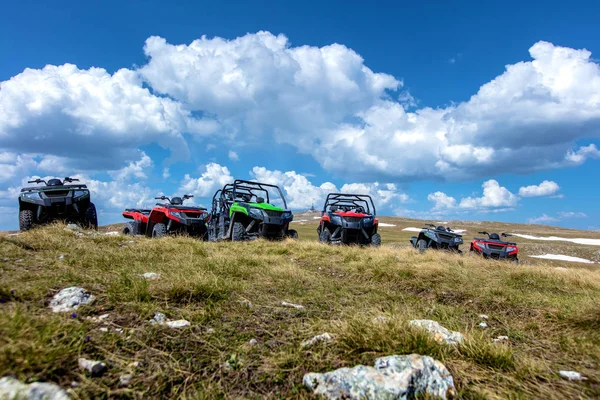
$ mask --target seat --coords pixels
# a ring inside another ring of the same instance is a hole
[[[489,239],[494,240],[500,240],[500,238],[499,234],[495,233],[493,233],[489,235]]]

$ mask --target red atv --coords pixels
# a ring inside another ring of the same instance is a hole
[[[381,245],[381,235],[377,233],[378,223],[374,204],[371,197],[367,195],[355,194],[330,193],[326,199],[319,226],[317,229],[319,236],[319,242],[323,243],[340,244],[353,244],[377,246]]]
[[[518,264],[518,248],[517,243],[504,241],[500,238],[512,236],[509,234],[503,233],[501,234],[485,232],[479,232],[479,234],[483,234],[488,236],[488,238],[474,238],[470,247],[470,251],[481,255],[485,258],[505,260],[510,260]]]
[[[191,236],[200,237],[207,241],[207,224],[208,214],[205,208],[183,206],[183,201],[193,197],[192,195],[184,195],[183,198],[179,197],[170,198],[163,196],[155,198],[161,200],[166,200],[169,202],[163,204],[159,203],[152,209],[126,209],[122,214],[125,218],[133,220],[125,224],[122,230],[122,234],[134,236],[140,234],[144,234],[149,237],[158,238],[165,236],[168,233],[186,233]]]

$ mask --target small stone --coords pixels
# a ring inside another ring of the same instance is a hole
[[[124,332],[123,331],[123,329],[121,328],[115,328],[115,332],[120,333]]]
[[[181,319],[183,320],[179,320],[171,321],[166,322],[166,325],[172,328],[180,328],[187,327],[191,325],[189,321],[185,320]]]
[[[451,331],[442,326],[437,322],[432,320],[413,320],[408,323],[412,326],[421,328],[432,334],[434,340],[452,345],[457,345],[464,341],[464,337],[461,333],[457,332]]]
[[[248,341],[248,345],[253,346],[257,345],[258,343],[258,341],[257,340],[253,338],[254,339],[251,339]]]
[[[106,371],[107,367],[103,362],[85,359],[86,358],[79,358],[78,361],[79,367],[91,373],[92,376],[100,376]]]
[[[382,324],[387,323],[389,319],[387,317],[383,316],[378,316],[373,319],[374,324],[375,323]]]
[[[78,225],[70,223],[70,225],[69,223],[65,229],[66,230],[80,230],[80,227]]]
[[[64,255],[60,255],[59,258],[60,259],[62,260],[66,257]]]
[[[102,327],[98,329],[100,330],[98,331],[104,332],[108,332],[108,328],[104,327]]]
[[[79,383],[75,381],[72,381],[70,384],[70,385],[72,388],[76,388],[79,387]]]
[[[583,377],[581,373],[575,371],[561,370],[560,369],[559,374],[560,376],[570,381],[580,381],[588,379],[584,377]]]
[[[23,259],[18,259],[14,261],[16,262],[14,263],[19,263],[23,262]]]
[[[152,324],[165,324],[167,320],[166,316],[162,313],[158,312],[156,312],[152,320],[148,321]]]
[[[250,300],[244,299],[240,301],[240,305],[241,304],[247,307],[248,308],[252,308],[253,306],[253,304],[249,301]]]
[[[140,366],[142,364],[138,361],[133,361],[135,362],[130,363],[128,366],[132,368],[136,368]]]
[[[0,399],[5,399],[9,400],[16,399],[45,400],[69,400],[70,398],[68,394],[56,384],[44,382],[35,382],[30,384],[26,384],[12,377],[4,377],[0,379]]]
[[[495,338],[491,340],[495,343],[496,343],[508,340],[509,338],[508,336],[504,336],[502,335]]]
[[[135,241],[132,240],[127,243],[129,244],[135,244]]]
[[[287,307],[298,309],[302,309],[306,308],[302,305],[295,304],[282,301],[281,304],[282,306]]]
[[[131,374],[124,374],[119,377],[120,386],[125,387],[130,385],[133,378],[133,375]]]
[[[109,316],[109,314],[103,314],[97,317],[98,320],[103,320],[108,318]]]
[[[215,332],[216,331],[212,328],[207,328],[206,331],[206,333],[211,334]]]
[[[485,322],[483,321],[479,323],[479,327],[483,329],[484,329],[488,328],[488,324]]]
[[[81,305],[91,304],[95,300],[94,296],[88,293],[85,289],[78,287],[69,287],[62,290],[54,296],[50,302],[50,306],[53,312],[67,312],[76,309]]]
[[[324,342],[328,343],[333,341],[333,336],[328,333],[323,333],[301,343],[301,348],[308,348],[320,342]]]
[[[144,278],[148,280],[155,280],[159,278],[160,276],[160,274],[152,272],[147,272],[142,275],[143,277]]]
[[[104,233],[104,235],[109,236],[116,236],[120,234],[119,232],[115,231],[112,231]]]
[[[486,320],[490,318],[487,316],[488,315],[482,314],[478,316],[480,317],[478,318],[482,319],[486,319]]]

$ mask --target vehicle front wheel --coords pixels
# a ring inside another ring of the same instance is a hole
[[[122,233],[123,235],[134,236],[139,234],[139,224],[136,222],[128,222],[126,223],[125,223],[122,229]]]
[[[98,228],[98,222],[96,208],[94,204],[90,203],[86,211],[85,216],[85,220],[84,224],[85,226],[95,230],[99,229]]]
[[[296,230],[292,229],[290,229],[289,231],[288,229],[286,236],[289,238],[294,239],[298,239],[298,232]]]
[[[167,231],[166,226],[166,225],[162,223],[158,223],[154,225],[152,232],[152,238],[160,238],[166,236]]]
[[[246,231],[244,225],[240,222],[235,222],[233,226],[232,239],[232,241],[241,241],[245,240],[246,236]]]
[[[417,244],[417,248],[420,253],[422,253],[427,249],[427,245],[425,240],[421,239],[422,240],[418,240]]]
[[[328,228],[323,228],[319,235],[319,242],[327,244],[331,243],[331,234]]]
[[[30,229],[33,227],[34,215],[33,211],[31,210],[22,210],[19,214],[19,223],[20,229],[21,231],[25,231]]]
[[[371,244],[373,247],[377,247],[381,246],[381,238],[380,234],[376,233],[371,237]]]

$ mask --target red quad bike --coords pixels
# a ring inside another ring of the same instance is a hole
[[[319,226],[317,229],[319,236],[319,242],[330,244],[353,244],[379,246],[381,245],[381,235],[377,233],[378,223],[375,207],[371,197],[367,195],[334,193],[329,193],[326,199]]]
[[[191,236],[200,237],[204,240],[208,240],[206,221],[207,223],[208,214],[205,208],[183,206],[183,201],[193,197],[192,195],[184,195],[183,198],[179,197],[170,198],[163,196],[155,198],[161,200],[166,200],[169,202],[163,204],[157,203],[155,207],[151,209],[126,209],[122,214],[125,218],[133,220],[125,224],[122,230],[122,234],[134,236],[140,234],[144,234],[149,237],[155,238],[159,238],[172,233],[186,233]]]
[[[483,256],[485,258],[505,260],[511,260],[515,263],[518,263],[518,248],[516,243],[512,242],[508,242],[501,240],[501,237],[507,237],[511,236],[510,234],[502,233],[503,234],[491,233],[485,232],[479,232],[479,234],[483,234],[488,236],[488,238],[474,238],[470,246],[470,251]]]

